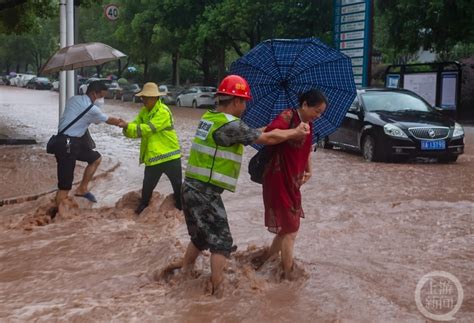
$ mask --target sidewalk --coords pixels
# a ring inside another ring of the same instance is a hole
[[[0,207],[9,204],[13,204],[36,199],[39,197],[56,191],[57,179],[55,157],[46,153],[44,147],[37,145],[30,145],[26,146],[0,146],[0,169],[2,185],[0,187]],[[96,174],[95,178],[99,177],[112,171],[118,167],[119,163],[114,161],[109,158],[104,158]],[[75,177],[75,185],[79,182],[82,176],[85,164],[80,162],[76,164]]]
[[[0,120],[0,145],[28,145],[35,144],[38,142],[33,138],[29,138],[23,135],[17,133],[7,126],[4,121]]]

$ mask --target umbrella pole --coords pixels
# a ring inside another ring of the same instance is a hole
[[[64,111],[66,100],[66,72],[62,70],[59,74],[59,104],[58,113],[59,119]],[[66,0],[60,0],[60,5],[59,3],[60,9],[60,48],[66,47]]]

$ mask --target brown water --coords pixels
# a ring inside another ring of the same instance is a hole
[[[263,227],[263,206],[260,186],[252,183],[244,170],[241,175],[237,192],[223,194],[235,243],[239,249],[226,268],[226,286],[223,298],[209,296],[205,287],[209,276],[209,253],[199,258],[197,277],[189,278],[168,274],[165,267],[182,257],[188,238],[182,214],[172,207],[170,183],[164,177],[158,186],[151,206],[137,220],[133,215],[144,170],[138,166],[138,142],[123,138],[118,128],[101,125],[92,129],[99,150],[104,155],[120,162],[121,166],[111,174],[94,182],[91,189],[101,201],[96,205],[90,205],[79,199],[63,206],[57,219],[51,224],[47,215],[51,194],[35,201],[0,208],[0,321],[112,321],[223,322],[405,321],[419,322],[426,319],[417,309],[414,296],[417,283],[423,275],[436,270],[449,272],[459,278],[464,291],[464,300],[456,318],[465,322],[474,321],[474,227],[474,148],[474,128],[466,127],[466,153],[454,164],[443,165],[429,162],[391,164],[365,163],[361,156],[334,150],[319,150],[313,157],[314,176],[302,189],[305,214],[295,246],[295,255],[301,278],[294,282],[280,281],[279,261],[273,260],[255,272],[249,264],[250,258],[271,242],[273,236]],[[0,87],[1,120],[44,143],[57,125],[57,93]],[[185,157],[187,156],[197,120],[204,110],[172,108]],[[105,112],[130,119],[137,113],[137,106],[107,100]],[[246,148],[245,164],[254,152],[252,148]]]

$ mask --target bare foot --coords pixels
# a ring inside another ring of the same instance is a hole
[[[268,247],[261,250],[260,250],[253,255],[250,261],[252,266],[255,270],[259,270],[268,259],[269,257],[268,253],[269,249]]]
[[[216,285],[212,287],[212,295],[219,299],[223,297],[224,293],[224,279]]]
[[[156,279],[158,280],[162,280],[169,281],[178,271],[178,270],[182,268],[182,260],[180,259],[181,260],[176,260],[171,263],[167,266],[157,275]]]

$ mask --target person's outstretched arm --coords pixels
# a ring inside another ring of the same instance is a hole
[[[267,132],[263,132],[254,142],[258,144],[271,145],[275,145],[287,140],[296,139],[302,138],[309,134],[309,124],[301,122],[296,128],[288,129],[275,129],[271,131]]]

